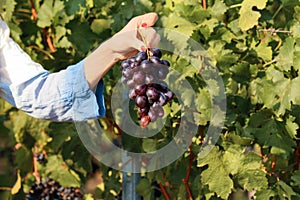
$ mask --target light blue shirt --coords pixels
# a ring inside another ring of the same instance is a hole
[[[22,110],[32,116],[38,118],[56,121],[84,121],[88,119],[101,117],[105,115],[104,96],[103,98],[104,88],[102,79],[94,91],[90,90],[84,72],[84,60],[78,63],[56,73],[51,73],[46,70],[39,64],[33,61],[19,46],[19,45],[10,38],[10,32],[6,23],[0,20],[0,97],[2,98],[17,108]]]

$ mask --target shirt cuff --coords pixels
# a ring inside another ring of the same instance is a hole
[[[76,65],[80,65],[77,72],[76,79],[74,80],[73,87],[74,95],[73,100],[72,113],[73,117],[72,117],[74,121],[85,121],[89,119],[97,118],[102,117],[105,115],[106,111],[104,99],[104,84],[102,78],[99,82],[96,87],[94,91],[91,90],[86,79],[84,71],[84,60],[83,60]]]

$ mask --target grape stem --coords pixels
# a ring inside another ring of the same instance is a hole
[[[151,53],[148,47],[147,42],[145,38],[140,29],[140,28],[137,29],[139,34],[140,35],[143,42],[145,44],[147,56],[148,58],[148,61],[151,56]]]

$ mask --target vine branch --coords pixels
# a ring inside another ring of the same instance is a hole
[[[272,175],[274,173],[277,160],[276,154],[275,156],[274,154],[274,158],[271,164]]]
[[[206,0],[202,0],[202,5],[204,10],[208,9],[207,8],[207,4]]]
[[[0,190],[9,191],[11,191],[13,189],[9,187],[0,187]]]
[[[165,199],[167,200],[171,200],[170,196],[166,189],[165,188],[162,183],[159,183],[159,186]]]
[[[204,144],[204,137],[203,128],[200,124],[199,129],[200,140],[201,144]]]
[[[40,175],[38,171],[38,163],[36,155],[37,155],[37,151],[38,151],[35,145],[34,149],[33,160],[33,174],[35,177],[38,183],[42,180],[41,179]]]
[[[49,28],[45,28],[44,30],[45,38],[46,36],[46,41],[50,50],[52,53],[56,52],[56,50],[51,39],[49,32]]]
[[[192,150],[192,143],[189,148],[190,150],[189,162],[188,169],[186,175],[186,177],[182,180],[185,185],[186,189],[188,194],[189,200],[193,200],[192,194],[190,189],[189,184],[188,184],[191,171],[192,163],[193,165],[194,156]]]
[[[292,31],[288,30],[284,30],[272,28],[267,28],[269,29],[258,29],[259,32],[263,32],[265,35],[265,33],[269,33],[273,36],[277,35],[277,33],[281,33],[288,34],[288,35],[292,34]]]
[[[300,142],[298,142],[298,144],[297,148],[295,152],[295,170],[299,170],[299,166],[300,154]]]
[[[37,14],[36,8],[35,8],[33,0],[30,0],[31,7],[31,11],[33,19],[33,20],[37,20],[38,15]]]

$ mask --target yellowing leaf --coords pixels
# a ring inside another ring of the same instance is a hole
[[[265,43],[261,43],[259,46],[255,47],[254,48],[254,49],[257,53],[258,57],[262,58],[265,62],[272,60],[272,48]]]
[[[246,31],[258,24],[258,20],[261,16],[262,15],[258,12],[253,10],[253,7],[257,7],[259,9],[264,9],[266,5],[267,0],[244,0],[241,5],[241,8],[239,12],[240,16],[239,21],[239,28],[240,26],[241,30]]]
[[[21,187],[21,181],[20,170],[18,170],[17,175],[17,180],[13,187],[11,191],[12,196],[13,195],[18,193]]]
[[[111,20],[103,19],[96,19],[92,22],[91,26],[91,30],[95,33],[99,34],[105,30],[109,28],[110,28],[111,22]]]

